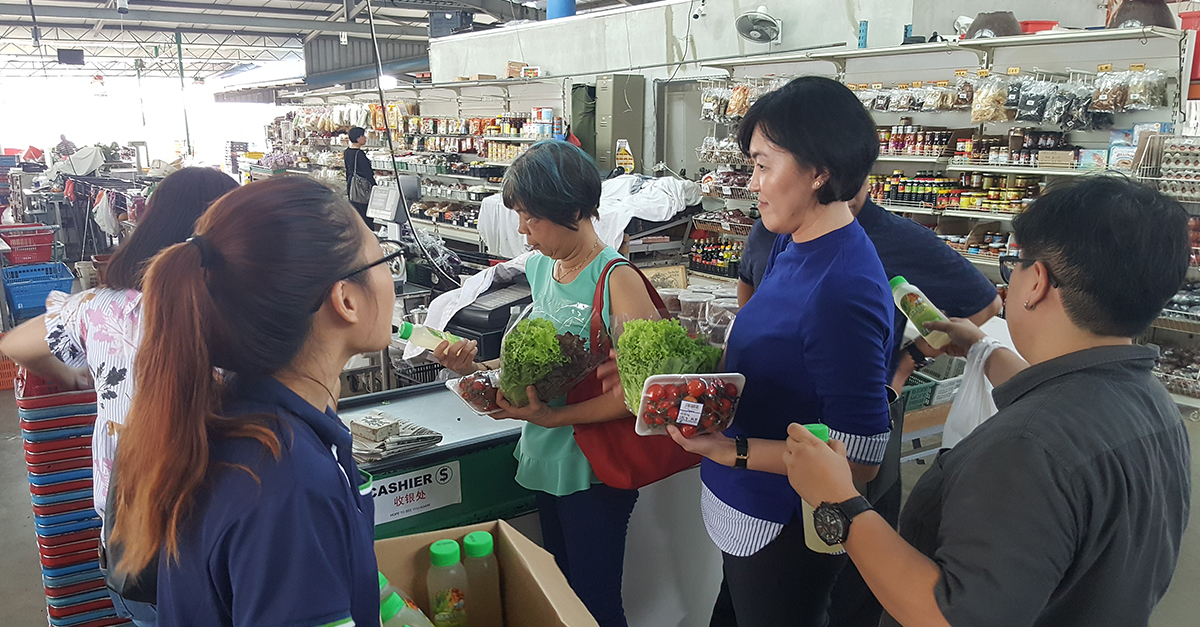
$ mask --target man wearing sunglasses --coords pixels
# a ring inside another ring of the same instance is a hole
[[[902,625],[1005,627],[1121,627],[1146,624],[1173,576],[1190,507],[1190,447],[1178,407],[1152,373],[1158,350],[1134,344],[1184,282],[1191,252],[1186,214],[1177,202],[1148,187],[1118,177],[1089,177],[1048,190],[1012,223],[1022,255],[1005,257],[1000,268],[1009,283],[1006,321],[1017,352],[995,348],[985,366],[999,412],[935,461],[915,486],[901,516],[899,535],[870,507],[861,508],[841,443],[824,444],[798,425],[791,425],[786,460],[791,484],[806,502],[818,505],[816,530],[829,544],[842,544],[888,614]],[[962,353],[978,342],[993,341],[969,321],[954,319],[927,326],[949,333],[956,352]]]

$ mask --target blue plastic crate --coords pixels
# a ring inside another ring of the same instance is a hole
[[[28,318],[45,312],[45,300],[51,291],[59,291],[70,293],[75,279],[70,269],[64,263],[57,262],[44,264],[34,264],[5,268],[1,271],[5,294],[12,316],[17,319]],[[41,310],[36,314],[31,314],[35,310]]]
[[[18,155],[0,155],[0,167],[8,167],[10,168],[18,166]]]
[[[92,562],[93,568],[94,569],[60,576],[52,577],[43,574],[43,583],[45,587],[54,588],[59,588],[89,581],[93,581],[103,579],[104,575],[99,569],[98,562]]]

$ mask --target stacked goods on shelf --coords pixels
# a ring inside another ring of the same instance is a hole
[[[689,269],[714,275],[735,278],[739,277],[739,269],[744,249],[744,242],[738,241],[722,241],[719,235],[714,233],[706,240],[694,240],[689,259]]]
[[[225,144],[224,156],[224,167],[226,172],[236,177],[240,173],[239,162],[239,158],[249,151],[248,142],[227,141]]]
[[[436,223],[441,223],[465,228],[478,229],[479,208],[449,201],[438,202],[426,200],[413,202],[410,206],[410,215],[414,218],[429,220]]]
[[[952,164],[963,165],[1015,166],[1069,168],[1078,166],[1094,167],[1094,160],[1089,158],[1080,163],[1081,151],[1069,142],[1065,133],[1040,131],[1034,128],[1013,127],[1007,136],[985,136],[961,137],[957,139]]]
[[[21,370],[16,381],[16,401],[21,424],[39,552],[51,627],[105,627],[128,624],[126,620],[117,617],[99,568],[98,551],[101,523],[93,507],[93,489],[91,441],[96,415],[96,394],[94,390],[66,391],[57,385]]]
[[[745,200],[757,200],[757,194],[747,189],[752,173],[736,169],[730,166],[721,166],[716,171],[705,174],[701,181],[701,190],[704,195],[728,199]]]
[[[910,119],[904,118],[909,124],[877,127],[881,156],[907,156],[940,157],[945,156],[955,131],[943,129],[932,129],[917,125],[912,125]],[[959,131],[960,135],[970,131]]]
[[[1044,177],[1024,174],[1010,175],[971,171],[960,172],[957,178],[947,177],[944,172],[918,171],[914,177],[907,177],[902,170],[894,170],[891,175],[871,175],[869,179],[871,199],[875,202],[901,211],[908,207],[923,207],[938,211],[950,210],[979,212],[983,214],[1013,214],[1021,212],[1039,194],[1044,183]]]
[[[14,192],[11,187],[9,175],[10,168],[18,170],[18,155],[0,155],[0,213],[8,209],[10,203],[10,199]],[[16,190],[15,194],[19,195],[21,190]]]

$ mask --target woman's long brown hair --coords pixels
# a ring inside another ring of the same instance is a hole
[[[116,517],[110,542],[121,544],[123,551],[118,570],[138,574],[163,549],[170,560],[178,559],[180,536],[194,507],[196,495],[210,473],[210,441],[217,437],[248,437],[260,441],[277,459],[281,453],[281,442],[269,424],[261,419],[222,416],[220,406],[222,390],[215,368],[251,377],[274,374],[292,362],[309,334],[315,309],[331,286],[359,263],[362,243],[360,219],[344,199],[309,177],[284,177],[242,187],[219,199],[197,223],[198,240],[169,247],[154,259],[143,278],[143,339],[135,362],[136,390],[118,446],[114,492]]]

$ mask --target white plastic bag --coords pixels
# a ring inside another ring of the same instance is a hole
[[[984,367],[988,358],[995,349],[1001,347],[1001,342],[989,337],[978,342],[969,350],[962,384],[950,409],[944,428],[941,447],[945,449],[951,448],[965,438],[977,427],[998,411],[992,397],[992,386],[984,372]]]

